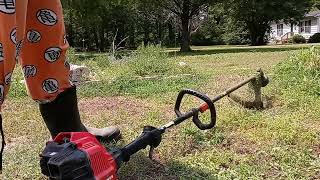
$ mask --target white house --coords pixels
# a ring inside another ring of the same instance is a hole
[[[320,33],[320,11],[314,11],[305,15],[302,21],[300,21],[297,25],[293,24],[287,24],[282,21],[281,21],[277,23],[275,22],[271,24],[271,33],[270,35],[271,41],[279,41],[283,42],[287,40],[295,34],[300,34],[306,38],[307,39],[308,39],[313,35],[316,33]]]

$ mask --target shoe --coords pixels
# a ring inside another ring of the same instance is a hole
[[[122,138],[121,133],[119,128],[115,126],[108,127],[99,129],[100,128],[96,128],[88,127],[86,126],[87,131],[92,134],[96,136],[96,137],[99,141],[108,142],[118,141]]]
[[[55,100],[49,103],[44,104],[40,104],[39,107],[41,114],[48,129],[53,139],[61,132],[88,132],[96,136],[100,140],[111,142],[115,138],[120,138],[121,134],[119,128],[115,127],[109,127],[101,129],[93,128],[84,126],[81,121],[79,112],[78,107],[77,98],[76,87],[72,87],[67,89],[63,92],[59,94]]]

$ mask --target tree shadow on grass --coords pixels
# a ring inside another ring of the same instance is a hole
[[[181,56],[189,56],[208,55],[216,54],[229,53],[233,53],[260,52],[274,52],[289,51],[303,49],[309,47],[305,47],[293,46],[292,47],[284,46],[283,47],[279,46],[280,47],[246,47],[228,48],[224,48],[210,49],[198,50],[194,50],[190,52],[170,52],[169,55],[172,56],[176,56],[174,55]]]
[[[177,162],[169,162],[164,164],[159,161],[151,160],[146,156],[142,153],[137,153],[139,154],[134,155],[130,161],[130,162],[126,163],[120,168],[119,175],[119,179],[134,180],[145,180],[143,179],[152,180],[168,180],[189,179],[214,179],[213,176],[215,175],[204,172],[200,169],[191,168],[181,164]]]

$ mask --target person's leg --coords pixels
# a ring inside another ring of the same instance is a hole
[[[76,89],[69,80],[69,66],[66,60],[66,52],[69,47],[68,43],[65,38],[65,30],[63,18],[63,14],[60,0],[28,0],[25,34],[23,48],[21,52],[21,63],[29,92],[32,98],[40,104],[40,111],[45,122],[53,138],[60,132],[71,132],[88,131],[94,135],[107,137],[119,134],[119,129],[114,127],[110,128],[106,128],[102,130],[87,128],[81,123],[78,109],[77,100]]]
[[[9,91],[12,73],[16,63],[16,48],[17,40],[16,17],[16,13],[15,15],[16,9],[15,2],[11,0],[12,1],[8,0],[1,3],[0,4],[0,62],[0,110],[1,112],[1,107],[8,92]],[[0,113],[0,128],[2,140],[0,164],[0,170],[2,170],[2,155],[4,148],[5,143],[4,136],[2,128],[2,117]]]
[[[61,16],[61,8],[55,0],[46,1],[34,0],[29,0],[28,3],[26,18],[26,25],[18,24],[18,26],[25,30],[23,39],[24,39],[23,47],[21,53],[21,64],[30,96],[36,101],[40,103],[40,111],[45,122],[52,136],[55,137],[59,132],[80,131],[86,131],[80,120],[77,105],[75,88],[73,88],[68,78],[69,74],[69,70],[65,62],[65,54],[68,47],[67,42],[63,40],[64,33],[63,20]]]
[[[16,9],[14,1],[6,1],[2,4],[0,4],[0,23],[1,21],[0,30],[0,104],[2,104],[6,95],[9,91],[12,73],[16,63],[16,47],[18,43],[17,37],[16,18]]]

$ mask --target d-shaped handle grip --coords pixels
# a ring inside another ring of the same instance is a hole
[[[206,109],[201,108],[193,109],[194,114],[193,115],[193,121],[198,128],[202,130],[206,130],[215,127],[216,123],[216,110],[214,104],[210,98],[206,95],[196,91],[195,90],[185,89],[180,92],[177,98],[175,106],[175,112],[178,117],[182,117],[183,115],[180,110],[181,104],[183,99],[185,95],[191,95],[196,97],[206,102],[205,106],[207,106],[210,111],[210,120],[211,120],[209,124],[202,123],[199,117],[199,112],[203,113]]]

